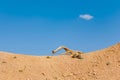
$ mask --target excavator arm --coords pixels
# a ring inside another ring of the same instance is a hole
[[[59,47],[51,52],[53,53],[51,54],[54,54],[62,49],[63,49],[67,52],[65,53],[71,53],[72,50],[71,50],[64,46],[61,46]]]

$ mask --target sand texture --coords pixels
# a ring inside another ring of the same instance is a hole
[[[112,46],[105,49],[87,53],[83,54],[82,55],[82,59],[73,58],[72,59],[70,55],[61,55],[49,57],[45,56],[33,56],[18,54],[9,53],[5,52],[0,52],[0,80],[120,80],[120,43],[117,44]]]

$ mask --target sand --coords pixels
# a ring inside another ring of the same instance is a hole
[[[62,55],[49,57],[45,56],[33,56],[18,54],[4,52],[0,52],[0,80],[120,80],[120,43],[119,43],[105,49],[87,53],[83,54],[82,55],[82,59],[72,58],[68,55]]]

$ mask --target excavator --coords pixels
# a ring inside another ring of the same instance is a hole
[[[54,54],[62,49],[66,50],[65,51],[63,54],[67,55],[71,55],[72,58],[75,58],[82,59],[81,54],[83,54],[83,52],[77,51],[72,50],[64,46],[61,46],[59,47],[51,52],[53,53],[51,54]]]

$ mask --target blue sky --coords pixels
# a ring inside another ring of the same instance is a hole
[[[51,51],[59,46],[64,45],[72,49],[81,51],[86,52],[98,50],[112,45],[118,42],[120,42],[120,7],[120,1],[118,0],[91,0],[93,1],[87,0],[36,0],[1,0],[0,3],[0,51],[4,51],[18,53],[33,55],[50,55]],[[86,16],[87,14],[87,20],[86,18],[85,14]]]

